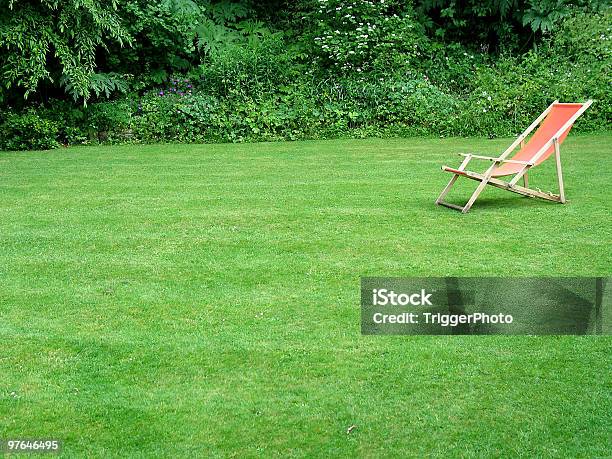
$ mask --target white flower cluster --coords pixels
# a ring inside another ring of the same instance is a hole
[[[403,30],[412,28],[412,24],[398,23],[407,17],[401,17],[396,14],[388,14],[389,9],[393,2],[389,0],[367,1],[335,0],[319,0],[319,14],[318,21],[320,33],[314,39],[322,53],[332,64],[343,69],[362,72],[365,68],[379,45],[400,43],[403,36]]]

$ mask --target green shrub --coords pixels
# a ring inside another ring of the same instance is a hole
[[[59,126],[59,133],[58,138],[61,143],[67,145],[74,145],[86,143],[88,139],[88,132],[85,123],[85,111],[83,106],[79,105],[74,105],[70,100],[51,100],[47,108],[39,110],[43,117],[53,121]]]
[[[227,46],[211,56],[205,64],[201,65],[189,75],[195,86],[201,91],[221,97],[241,97],[249,96],[253,97],[259,94],[270,94],[291,83],[300,73],[300,69],[296,60],[292,53],[288,51],[281,37],[272,35],[251,43]]]
[[[550,56],[561,56],[563,60],[561,69],[569,69],[562,90],[566,93],[575,94],[594,99],[595,103],[579,124],[580,128],[593,130],[610,129],[610,120],[612,120],[612,87],[610,83],[610,76],[612,68],[612,30],[610,26],[612,22],[612,12],[609,7],[606,11],[599,14],[589,13],[576,14],[566,19],[561,25],[558,32],[552,38],[549,43],[549,47],[543,49]]]
[[[47,148],[61,143],[74,144],[88,141],[113,142],[240,142],[382,136],[510,136],[521,132],[552,100],[581,101],[591,98],[596,102],[577,123],[576,129],[584,131],[610,129],[611,111],[609,14],[575,14],[559,25],[559,31],[537,48],[521,55],[492,57],[468,51],[459,44],[444,45],[423,41],[412,30],[390,49],[379,43],[361,60],[362,72],[335,72],[317,66],[317,50],[310,66],[298,63],[305,56],[287,49],[279,35],[268,35],[255,42],[229,46],[210,54],[204,64],[188,73],[171,77],[160,88],[109,102],[93,102],[87,108],[64,101],[49,102],[46,108],[31,109],[20,115],[7,115],[3,121],[0,148]],[[356,6],[355,18],[370,11],[386,11],[382,18],[372,18],[371,26],[388,17],[386,6],[364,4]],[[342,18],[317,13],[320,20],[329,25]],[[333,4],[348,8],[349,4],[338,0],[329,0],[323,10]],[[411,21],[404,8],[405,14],[389,21]],[[402,57],[399,51],[410,44],[412,51]]]
[[[129,130],[131,123],[133,108],[133,104],[126,100],[108,102],[101,102],[91,105],[87,110],[85,114],[86,124],[91,137],[96,137],[100,142],[111,141],[117,141],[127,137],[131,134]]]
[[[154,92],[151,92],[142,97],[139,103],[138,110],[132,121],[132,127],[134,135],[137,139],[146,142],[183,141],[187,140],[183,134],[184,129],[178,116],[179,112],[177,105],[181,102],[178,96],[161,96]]]
[[[304,45],[318,60],[323,66],[328,68],[338,75],[347,75],[353,72],[362,73],[373,71],[377,74],[386,74],[391,69],[405,68],[421,56],[420,47],[425,40],[424,30],[417,20],[414,12],[408,3],[397,0],[388,0],[384,2],[357,2],[350,0],[319,0],[317,6],[312,5],[310,13],[305,16],[311,23],[310,32],[303,37],[308,40]]]
[[[57,122],[44,118],[37,113],[33,108],[23,113],[8,113],[3,116],[0,126],[0,149],[11,150],[31,150],[52,149],[61,146],[58,141],[59,131],[59,126]]]

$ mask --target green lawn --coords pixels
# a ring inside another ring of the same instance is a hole
[[[529,199],[495,189],[486,190],[467,216],[432,204],[450,176],[440,171],[440,164],[459,165],[458,152],[501,153],[509,139],[409,139],[215,145],[170,145],[73,148],[46,152],[0,153],[0,437],[62,438],[66,456],[141,456],[330,457],[471,456],[610,457],[612,341],[609,337],[438,337],[360,336],[359,276],[527,275],[611,275],[612,135],[570,136],[561,149],[569,204],[563,205]],[[555,191],[554,161],[549,161],[531,175],[531,185]],[[454,195],[455,203],[467,199],[476,182],[467,181]]]

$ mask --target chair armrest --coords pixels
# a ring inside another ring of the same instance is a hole
[[[464,156],[469,156],[473,158],[492,161],[499,162],[514,163],[533,166],[533,163],[527,161],[513,160],[509,159],[497,158],[486,156],[470,154],[463,153],[459,153],[459,155]]]

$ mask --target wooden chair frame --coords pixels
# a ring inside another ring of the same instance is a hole
[[[442,170],[455,173],[434,203],[465,213],[467,213],[486,186],[489,185],[523,195],[561,203],[566,203],[561,164],[559,139],[563,134],[592,104],[592,100],[588,100],[536,153],[529,162],[506,159],[519,145],[522,147],[527,136],[544,120],[558,101],[557,99],[497,158],[467,153],[459,153],[465,157],[458,169],[442,166]],[[551,146],[554,146],[559,190],[559,194],[546,193],[541,191],[528,188],[528,173],[542,155],[546,153]],[[443,201],[460,175],[464,177],[481,182],[463,207]],[[523,164],[523,168],[508,182],[492,176],[496,168],[504,162]],[[472,159],[486,160],[494,162],[483,174],[476,173],[464,170]],[[524,186],[517,185],[517,182],[523,177]]]

